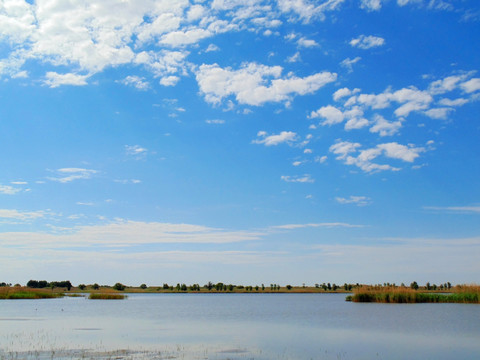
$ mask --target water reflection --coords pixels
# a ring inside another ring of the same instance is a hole
[[[344,295],[274,294],[188,295],[176,294],[160,295],[132,294],[126,301],[93,301],[82,298],[74,298],[22,301],[3,300],[0,304],[0,358],[13,358],[14,352],[23,352],[27,358],[40,358],[46,356],[57,358],[77,358],[77,352],[86,358],[95,353],[95,358],[114,358],[112,351],[124,350],[124,358],[138,359],[145,358],[224,359],[429,359],[480,359],[480,307],[474,305],[452,304],[357,304],[344,301]]]

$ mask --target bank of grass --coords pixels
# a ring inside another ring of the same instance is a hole
[[[34,289],[23,287],[0,287],[0,299],[46,299],[62,297],[64,296],[64,293],[56,291],[44,289]]]
[[[122,300],[126,298],[126,295],[113,293],[90,293],[89,297],[88,298],[92,300]]]
[[[443,293],[438,293],[426,292],[404,287],[379,287],[365,286],[354,289],[353,295],[347,296],[346,300],[356,302],[368,302],[391,303],[465,303],[480,304],[480,286],[476,285],[459,285],[454,288],[452,293],[447,294]]]

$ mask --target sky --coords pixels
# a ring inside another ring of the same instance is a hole
[[[0,0],[0,281],[25,284],[30,279],[84,283],[146,285],[219,282],[249,285],[264,284],[369,283],[480,283],[480,3],[476,0],[43,0]]]

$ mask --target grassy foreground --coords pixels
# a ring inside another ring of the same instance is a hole
[[[459,285],[454,288],[452,293],[448,294],[425,292],[403,287],[360,287],[353,290],[353,295],[347,296],[346,300],[356,302],[368,302],[391,303],[465,303],[480,304],[480,286],[476,285]]]
[[[51,291],[44,289],[42,290],[38,289],[34,289],[23,287],[0,287],[0,299],[45,299],[62,297],[64,296],[63,292],[59,292]]]

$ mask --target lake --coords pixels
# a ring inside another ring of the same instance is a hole
[[[345,294],[129,294],[127,300],[89,300],[85,298],[68,298],[37,300],[0,300],[0,359],[79,359],[83,358],[122,359],[352,359],[480,359],[480,306],[469,304],[382,304],[345,302]]]

